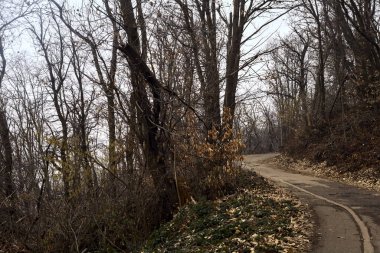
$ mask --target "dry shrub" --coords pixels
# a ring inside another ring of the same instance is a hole
[[[187,114],[183,131],[183,136],[175,144],[176,156],[181,158],[175,167],[179,188],[184,187],[196,198],[201,198],[214,199],[234,191],[237,177],[240,171],[242,158],[241,152],[244,145],[239,134],[234,133],[231,123],[231,114],[225,109],[220,129],[214,127],[208,133],[206,138],[203,132],[196,122],[195,117],[191,112]]]
[[[38,201],[38,194],[18,194],[16,205],[17,217],[13,219],[17,221],[12,235],[4,227],[0,227],[0,252],[48,252],[131,252],[137,250],[142,243],[157,226],[156,222],[159,218],[157,212],[158,198],[149,175],[141,171],[129,176],[128,182],[116,184],[116,195],[110,195],[105,182],[101,182],[101,186],[89,192],[83,189],[69,199],[65,199],[61,192],[54,192],[49,196],[43,194],[42,198]],[[25,212],[25,206],[32,206],[29,212]],[[36,203],[40,201],[38,209]]]

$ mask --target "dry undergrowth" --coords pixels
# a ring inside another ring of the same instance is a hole
[[[280,252],[288,253],[301,252],[308,252],[310,248],[310,241],[312,234],[313,226],[309,209],[293,196],[275,187],[262,178],[251,172],[244,172],[243,179],[246,185],[252,180],[249,185],[254,187],[242,187],[236,193],[214,201],[203,201],[186,206],[179,211],[172,221],[162,227],[152,235],[143,252],[245,252],[249,253]],[[249,176],[251,180],[246,180]]]
[[[374,168],[363,168],[357,171],[345,171],[340,169],[335,166],[327,166],[326,162],[315,164],[306,159],[301,160],[297,160],[285,155],[281,155],[273,159],[277,165],[283,168],[290,170],[299,172],[310,175],[331,179],[335,181],[344,183],[366,189],[375,191],[380,192],[380,176],[378,171]]]

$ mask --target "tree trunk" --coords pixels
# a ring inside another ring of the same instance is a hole
[[[146,162],[156,188],[159,199],[160,219],[153,225],[158,225],[160,221],[168,220],[172,217],[174,208],[178,205],[178,200],[176,192],[176,187],[173,174],[168,165],[168,161],[165,155],[168,151],[165,147],[165,140],[160,139],[163,124],[160,120],[162,109],[162,97],[161,95],[162,85],[147,65],[141,55],[141,51],[139,38],[136,21],[131,0],[120,0],[122,16],[124,21],[124,28],[128,36],[128,41],[124,47],[120,48],[128,61],[131,74],[131,82],[136,99],[134,100],[137,104],[138,112],[138,123],[142,129],[142,136],[138,136],[143,144],[143,149]],[[146,89],[145,83],[147,84],[152,94],[152,104]]]
[[[226,89],[225,94],[224,107],[229,109],[229,111],[231,118],[231,122],[228,123],[232,126],[233,124],[233,120],[235,111],[236,103],[236,92],[237,88],[239,71],[240,55],[240,51],[241,41],[243,33],[244,23],[245,22],[241,20],[245,18],[244,17],[241,11],[241,8],[244,8],[244,3],[239,0],[234,0],[233,15],[230,19],[229,35],[228,39],[227,50],[227,55],[226,78]]]
[[[12,177],[13,162],[12,157],[12,147],[10,139],[10,134],[7,121],[6,116],[4,105],[1,105],[0,112],[0,145],[3,160],[1,164],[3,168],[1,168],[3,180],[3,190],[5,194],[6,198],[13,198],[14,194],[14,189]]]

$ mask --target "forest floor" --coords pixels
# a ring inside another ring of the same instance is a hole
[[[194,204],[190,204],[180,209],[172,221],[164,225],[151,236],[142,252],[245,252],[249,253],[282,252],[307,252],[311,245],[310,240],[312,235],[313,227],[310,210],[295,197],[276,187],[254,172],[245,170],[241,173],[236,193],[214,201],[200,201]]]
[[[342,165],[338,166],[332,165],[328,166],[326,162],[319,163],[313,162],[305,158],[301,160],[292,158],[288,156],[284,155],[280,155],[275,158],[275,162],[280,166],[289,170],[305,174],[333,180],[339,182],[366,189],[375,191],[380,192],[380,177],[379,170],[373,167],[363,167],[358,170],[344,170],[340,168]]]

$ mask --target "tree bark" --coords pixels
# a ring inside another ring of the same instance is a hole
[[[127,33],[128,41],[124,46],[120,48],[128,62],[131,74],[131,81],[134,93],[136,97],[135,101],[137,105],[139,116],[137,120],[142,129],[142,135],[140,140],[143,144],[143,148],[147,166],[149,170],[156,188],[159,199],[159,212],[160,216],[154,225],[158,225],[161,221],[171,219],[174,209],[178,204],[178,200],[174,176],[168,165],[168,161],[165,155],[168,151],[165,147],[165,140],[160,139],[163,124],[160,120],[162,109],[162,97],[161,95],[162,85],[147,65],[141,55],[141,51],[139,38],[136,21],[131,0],[119,0],[121,7],[121,12],[124,23],[124,28]],[[147,83],[152,94],[153,102],[150,102],[147,91],[144,84]]]
[[[236,93],[238,82],[239,71],[240,57],[240,50],[244,27],[246,17],[244,15],[245,2],[238,0],[233,0],[233,14],[230,18],[230,22],[228,42],[227,47],[227,55],[226,78],[226,87],[224,105],[225,108],[228,108],[231,118],[231,122],[228,123],[232,126],[235,112],[236,104]]]
[[[6,116],[6,111],[4,102],[2,98],[0,98],[0,167],[0,194],[3,195],[4,194],[5,199],[8,199],[10,204],[6,211],[7,215],[9,215],[9,220],[7,221],[7,225],[11,231],[8,232],[13,232],[14,228],[14,217],[15,212],[14,205],[15,191],[12,174],[13,172],[13,161],[12,154],[13,152],[10,137],[10,132]],[[7,63],[4,55],[3,42],[2,37],[0,37],[0,56],[1,60],[0,79],[0,89],[2,86],[6,69],[6,65]]]

